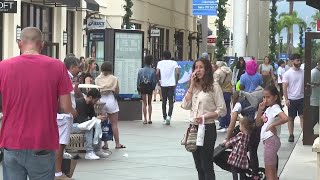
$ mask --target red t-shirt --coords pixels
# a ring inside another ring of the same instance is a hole
[[[59,146],[59,141],[57,123],[56,118],[58,110],[58,97],[69,93],[73,90],[72,85],[65,66],[60,60],[55,59],[42,55],[22,55],[0,62],[0,93],[2,94],[3,112],[3,118],[0,136],[0,147],[21,150],[56,150]]]

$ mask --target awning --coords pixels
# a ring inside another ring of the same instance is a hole
[[[99,4],[94,0],[85,0],[87,4],[87,9],[93,11],[99,12]]]
[[[319,10],[320,10],[320,4],[319,0],[307,0],[306,4],[310,6]]]

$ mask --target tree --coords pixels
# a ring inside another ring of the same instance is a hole
[[[285,29],[286,28],[288,36],[287,41],[288,46],[287,51],[288,54],[292,54],[293,44],[293,26],[295,25],[299,25],[299,24],[304,21],[302,19],[298,17],[298,13],[295,11],[294,10],[292,15],[291,15],[287,13],[281,13],[279,16],[279,21],[282,25]]]
[[[317,21],[320,20],[320,11],[317,11],[316,14],[312,15],[311,17],[313,21],[313,22],[310,23],[310,25],[312,28],[316,28],[317,24]]]
[[[132,0],[125,0],[126,4],[126,5],[123,6],[124,9],[126,13],[125,14],[123,18],[123,25],[124,25],[126,29],[131,29],[132,27],[132,23],[130,21],[131,16],[132,18],[133,13],[131,9],[133,6]]]
[[[219,18],[216,21],[216,25],[218,30],[217,37],[216,47],[217,46],[216,56],[218,60],[221,60],[226,53],[226,48],[224,45],[224,40],[229,37],[227,37],[227,29],[224,24],[224,22],[226,15],[227,12],[225,6],[227,4],[227,0],[219,0],[217,11],[218,11],[217,17]]]
[[[307,26],[306,22],[302,21],[299,23],[299,54],[302,56],[304,53],[303,49],[305,49],[302,47],[303,43],[303,39],[304,33],[307,27]]]
[[[275,61],[276,53],[276,41],[277,27],[277,22],[276,18],[278,14],[277,9],[277,8],[276,4],[277,0],[272,0],[272,6],[270,10],[271,14],[271,16],[269,26],[270,33],[269,38],[269,55],[271,62],[273,62]]]

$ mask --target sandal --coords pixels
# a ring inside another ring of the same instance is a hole
[[[127,148],[123,145],[118,146],[120,147],[115,147],[115,149],[120,149]]]
[[[147,124],[147,123],[146,119],[144,122],[143,120],[143,124]]]
[[[152,124],[152,121],[150,120],[149,119],[148,124]]]

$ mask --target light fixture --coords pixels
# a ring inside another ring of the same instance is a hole
[[[17,25],[16,28],[16,41],[19,41],[21,38],[21,30],[22,32],[21,26]]]
[[[66,45],[68,42],[68,33],[65,31],[63,31],[63,45]]]

